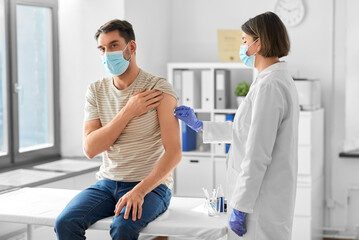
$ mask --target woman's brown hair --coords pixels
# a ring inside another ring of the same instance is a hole
[[[287,31],[285,26],[278,16],[272,12],[265,12],[265,13],[258,15],[255,17],[250,19],[241,26],[242,31],[249,35],[253,37],[255,41],[259,37],[261,45],[258,53],[259,54],[265,57],[280,57],[287,56],[290,49],[290,43]]]

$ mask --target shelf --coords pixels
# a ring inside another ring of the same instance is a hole
[[[194,112],[197,113],[210,113],[214,110],[204,109],[194,109]]]
[[[197,62],[189,63],[185,62],[187,63],[169,63],[168,66],[169,68],[174,69],[187,69],[185,68],[192,69],[251,69],[242,63],[238,62],[222,62],[210,63],[212,62],[205,63],[201,62],[195,63]]]
[[[222,113],[231,114],[235,114],[237,110],[238,109],[214,109],[213,112],[216,113]]]
[[[214,154],[214,157],[225,158],[226,158],[228,154]]]
[[[198,156],[207,157],[211,157],[211,152],[194,151],[185,151],[187,152],[182,152],[182,155],[185,156]]]
[[[348,158],[359,158],[359,149],[357,149],[355,150],[343,152],[342,151],[339,155],[339,157]]]
[[[213,110],[207,109],[194,109],[194,112],[197,113],[218,113],[231,114],[235,114],[237,110],[238,109],[211,109]]]

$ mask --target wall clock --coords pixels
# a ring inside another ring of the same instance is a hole
[[[290,26],[295,26],[301,23],[305,15],[305,7],[303,1],[305,0],[277,0],[274,11],[281,19],[285,25]]]

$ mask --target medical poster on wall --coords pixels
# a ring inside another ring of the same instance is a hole
[[[217,31],[218,39],[218,46],[219,58],[220,62],[241,62],[240,58],[239,57],[239,52],[240,46],[242,43],[242,31],[240,30],[219,30]]]

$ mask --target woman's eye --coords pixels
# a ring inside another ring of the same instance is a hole
[[[117,46],[117,45],[118,44],[114,44],[110,46],[113,48]]]

